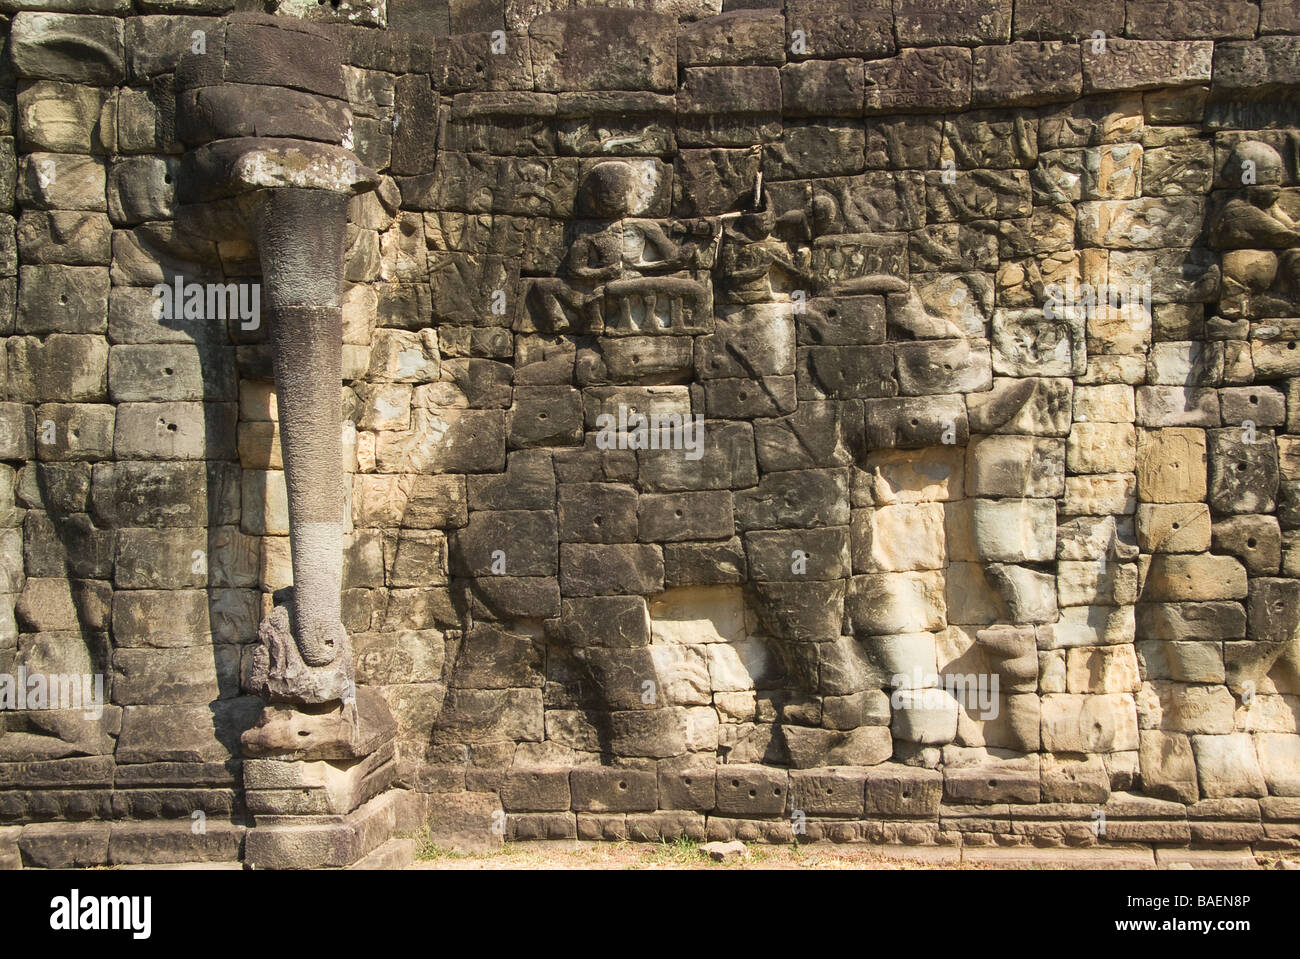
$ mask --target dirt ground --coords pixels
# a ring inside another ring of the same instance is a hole
[[[747,845],[744,855],[715,863],[696,842],[653,843],[560,841],[507,843],[497,852],[465,854],[444,849],[417,837],[416,861],[407,868],[422,870],[545,870],[599,869],[624,870],[693,869],[892,870],[931,869],[1091,869],[1286,868],[1275,854],[1255,856],[1248,847],[1234,850],[1156,850],[1143,846],[1078,849],[1041,849],[1030,847],[899,847],[825,844],[791,845]]]

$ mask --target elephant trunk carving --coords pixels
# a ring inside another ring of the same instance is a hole
[[[347,197],[318,190],[289,188],[269,191],[261,207],[256,239],[263,270],[263,283],[273,318],[270,331],[289,512],[294,590],[291,628],[304,663],[315,668],[333,663],[346,639],[340,608],[344,517],[339,420],[342,344],[342,313],[338,295],[343,266]],[[300,227],[306,221],[336,228],[310,233]]]
[[[177,137],[187,145],[178,185],[179,217],[200,234],[255,244],[262,269],[263,302],[269,307],[269,331],[288,504],[293,578],[292,599],[277,593],[274,608],[260,625],[248,689],[275,705],[349,704],[355,701],[350,647],[341,614],[342,555],[345,513],[340,415],[342,372],[342,314],[341,301],[349,199],[376,187],[379,179],[351,153],[351,114],[344,85],[341,54],[331,33],[309,24],[258,15],[235,14],[208,35],[205,52],[186,57],[177,69]],[[283,753],[273,728],[245,733],[245,751]]]

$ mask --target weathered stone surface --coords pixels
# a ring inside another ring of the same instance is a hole
[[[961,46],[938,46],[924,49],[906,48],[895,58],[868,61],[865,69],[866,79],[865,111],[869,115],[920,112],[925,113],[959,111],[969,107],[971,100],[972,61],[970,51]]]
[[[1083,11],[1039,0],[790,0],[677,0],[656,12],[531,0],[301,9],[304,19],[228,13],[229,0],[127,8],[123,0],[10,3],[11,115],[0,107],[0,400],[0,665],[65,659],[110,674],[109,707],[93,727],[52,710],[14,716],[0,746],[0,820],[169,817],[176,827],[35,855],[0,836],[0,864],[179,858],[189,811],[236,815],[240,751],[337,758],[246,761],[250,831],[218,829],[196,856],[295,866],[387,862],[400,782],[417,788],[449,843],[491,851],[505,838],[791,840],[799,811],[816,840],[1092,843],[1089,814],[1104,803],[1117,842],[1289,842],[1289,806],[1262,825],[1259,802],[1289,801],[1298,789],[1293,706],[1300,515],[1300,327],[1290,318],[1299,217],[1290,139],[1300,21],[1275,0],[1106,0]],[[341,342],[342,366],[315,378],[314,408],[342,429],[342,488],[307,511],[288,494],[304,467],[296,356],[271,358],[306,288]],[[325,557],[307,530],[343,521],[338,628],[351,633],[352,656],[308,668],[278,591]],[[250,232],[295,184],[370,191],[291,222],[286,237],[341,237],[342,256],[299,267]],[[261,292],[267,324],[157,315],[154,284],[227,279]],[[692,427],[661,449],[605,415],[665,413]],[[346,764],[353,787],[267,780],[268,767]],[[359,737],[336,705],[357,690],[386,717]],[[948,682],[997,678],[994,715]],[[280,822],[329,813],[347,823]],[[1135,311],[1106,298],[1135,290]]]
[[[1235,796],[1259,797],[1266,794],[1266,786],[1254,746],[1253,737],[1243,732],[1219,736],[1198,735],[1190,737],[1196,761],[1197,773],[1202,795],[1208,798]]]
[[[1030,106],[1078,98],[1082,87],[1082,70],[1078,46],[1056,42],[1038,43],[1017,42],[999,46],[981,46],[973,54],[972,106]]]
[[[1156,430],[1139,430],[1137,438],[1137,455],[1136,470],[1139,496],[1143,501],[1161,503],[1196,502],[1204,499],[1206,492],[1205,467],[1207,457],[1204,431],[1181,428]]]
[[[663,587],[664,573],[662,553],[658,547],[638,544],[592,545],[565,543],[560,546],[560,574],[562,591],[574,596],[645,594],[659,592]]]
[[[587,9],[575,11],[576,15],[544,14],[530,23],[528,42],[537,89],[544,91],[575,90],[615,90],[644,89],[671,92],[675,83],[677,62],[675,21],[662,15],[628,10]]]
[[[1083,51],[1084,88],[1085,93],[1173,87],[1206,82],[1210,79],[1213,44],[1207,41],[1166,41],[1107,38],[1103,51],[1098,51],[1085,43]]]
[[[111,86],[125,77],[124,29],[122,21],[111,17],[75,17],[64,14],[24,12],[15,16],[11,29],[12,57],[16,71],[23,76]]]

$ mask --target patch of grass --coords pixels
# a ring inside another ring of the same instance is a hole
[[[425,825],[412,837],[416,843],[415,857],[417,861],[425,861],[470,858],[470,854],[462,853],[440,846],[431,839],[429,827]]]
[[[703,864],[711,864],[712,860],[702,851],[697,840],[684,837],[680,837],[670,843],[663,840],[646,848],[642,855],[642,860],[651,864],[667,866],[697,866]]]

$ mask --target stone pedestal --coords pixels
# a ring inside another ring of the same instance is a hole
[[[245,800],[254,821],[245,845],[245,863],[252,868],[349,867],[378,850],[397,834],[413,832],[423,820],[423,797],[392,787],[395,779],[394,748],[395,723],[381,694],[367,687],[356,687],[351,698],[318,705],[271,703],[264,709],[256,725],[243,735]],[[404,855],[385,856],[382,865],[391,867],[410,854]]]

